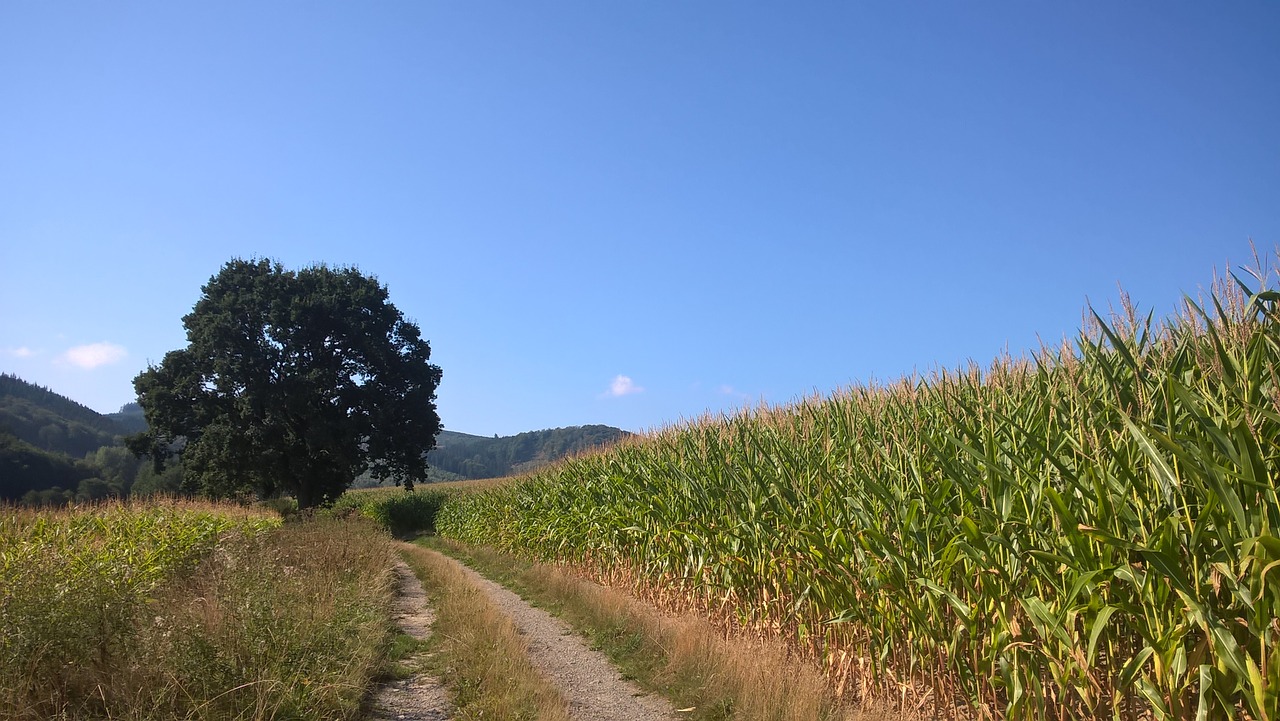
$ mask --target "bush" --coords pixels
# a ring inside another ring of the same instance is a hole
[[[361,512],[379,523],[395,536],[403,537],[418,533],[435,533],[435,516],[449,495],[443,491],[417,491],[386,496],[367,506],[361,508]]]
[[[345,493],[327,512],[336,517],[343,517],[354,512],[373,520],[394,535],[403,538],[422,533],[434,535],[436,515],[447,498],[452,496],[454,492],[436,488],[425,490],[421,488],[411,491],[405,491],[399,488],[364,489]]]

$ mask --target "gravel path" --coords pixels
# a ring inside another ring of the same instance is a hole
[[[447,721],[450,717],[450,707],[446,691],[438,679],[425,673],[417,673],[408,678],[391,682],[381,687],[374,693],[368,721]],[[398,560],[395,567],[398,583],[398,591],[395,608],[397,624],[403,632],[419,640],[427,640],[436,617],[430,608],[421,582],[404,562]],[[405,661],[412,666],[418,657],[411,657]]]
[[[620,673],[602,653],[592,650],[585,641],[564,622],[539,609],[532,607],[516,594],[489,580],[463,565],[469,577],[489,595],[491,601],[511,617],[521,634],[525,637],[531,663],[557,686],[568,701],[571,718],[581,721],[673,721],[676,717],[671,705],[664,699],[647,694],[632,683],[623,679]]]

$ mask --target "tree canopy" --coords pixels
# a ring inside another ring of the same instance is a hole
[[[426,457],[442,427],[434,404],[442,369],[430,363],[430,345],[389,301],[386,287],[355,269],[317,265],[293,272],[270,260],[231,260],[205,285],[193,311],[183,318],[189,346],[167,353],[162,362],[141,372],[133,381],[149,430],[130,439],[130,448],[161,461],[176,452],[182,464],[184,482],[215,498],[252,492],[265,497],[282,491],[294,494],[302,508],[336,499],[361,472],[411,485],[426,478]]]

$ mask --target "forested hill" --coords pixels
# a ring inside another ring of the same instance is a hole
[[[495,478],[528,471],[566,456],[613,443],[632,434],[617,428],[601,425],[587,425],[527,432],[505,437],[487,437],[444,431],[437,438],[437,448],[428,455],[428,462],[436,469],[465,478]]]
[[[134,434],[147,430],[147,425],[142,407],[137,402],[125,404],[118,412],[108,414],[104,416],[113,421],[128,434]]]
[[[0,433],[6,432],[36,448],[79,458],[103,446],[115,445],[118,437],[133,432],[130,428],[50,390],[8,374],[0,374]]]
[[[136,431],[136,421],[122,424],[52,391],[9,374],[0,374],[0,500],[58,505],[73,500],[91,500],[124,495],[134,488],[144,464],[119,444],[121,437]],[[156,473],[146,464],[142,489],[153,491],[177,491],[176,478]]]

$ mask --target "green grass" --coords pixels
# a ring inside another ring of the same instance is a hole
[[[419,640],[408,634],[401,632],[396,632],[391,639],[386,652],[386,663],[379,677],[380,680],[398,680],[408,678],[419,671],[421,664],[416,662],[420,654],[426,653],[430,646],[426,641]]]

